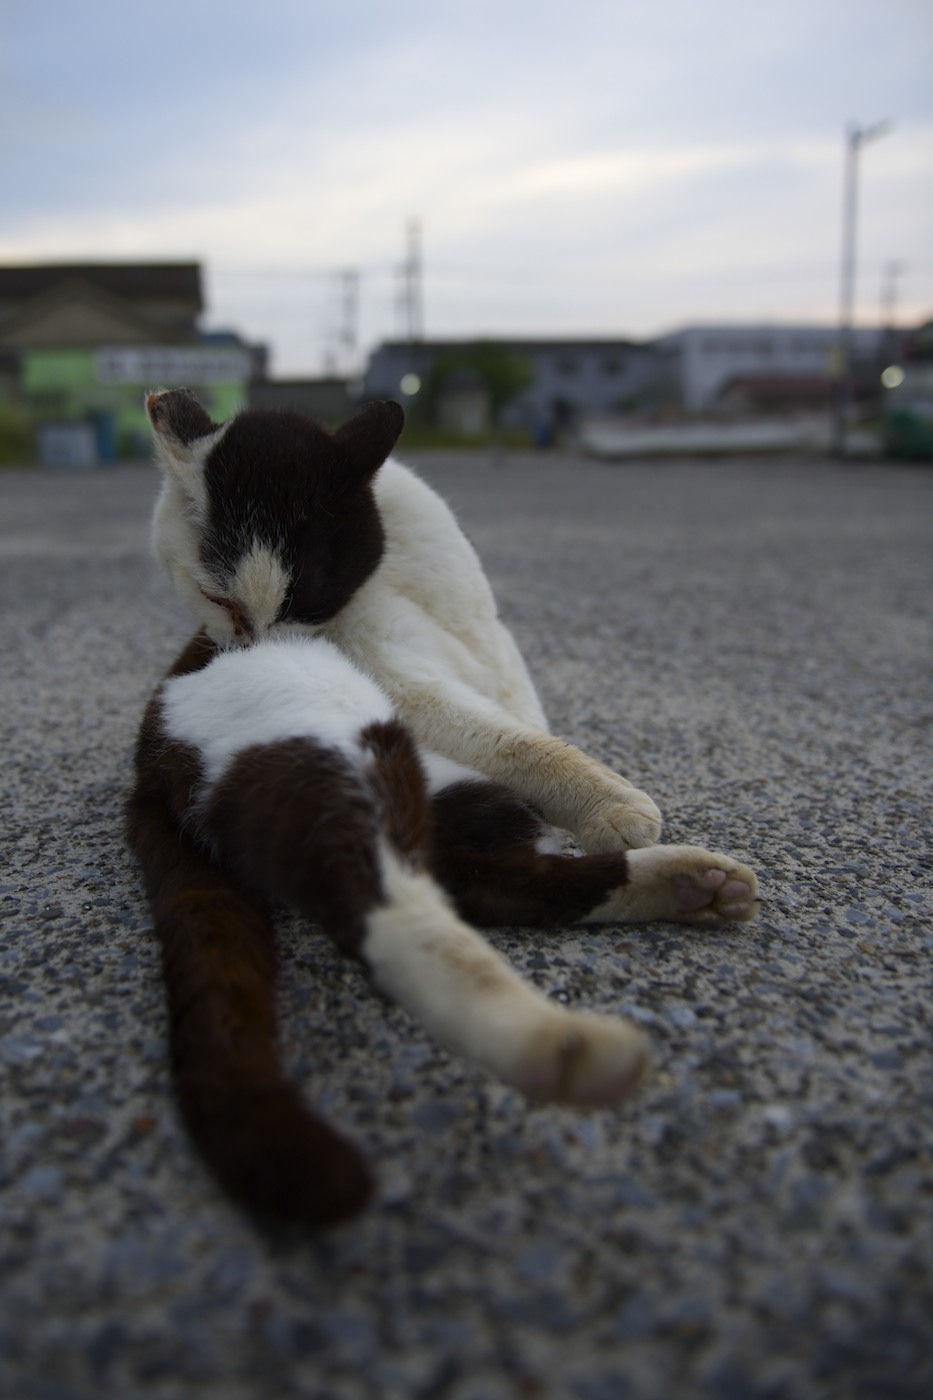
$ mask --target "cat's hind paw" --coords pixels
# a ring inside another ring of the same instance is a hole
[[[717,867],[712,867],[696,872],[683,872],[675,876],[674,883],[680,915],[685,921],[712,924],[735,921],[746,922],[753,918],[757,910],[757,883],[753,874],[747,867],[739,866],[731,872]]]
[[[657,846],[646,850],[631,851],[628,856],[629,883],[615,891],[602,912],[602,917],[611,917],[610,905],[618,917],[628,922],[646,922],[659,919],[716,927],[731,922],[749,922],[758,911],[758,883],[754,874],[748,867],[728,856],[691,846]]]
[[[538,1031],[513,1082],[530,1098],[541,1101],[562,1103],[582,1108],[610,1108],[628,1098],[644,1078],[649,1062],[648,1044],[641,1032],[626,1022],[603,1016],[567,1012],[556,1014],[550,1024]]]

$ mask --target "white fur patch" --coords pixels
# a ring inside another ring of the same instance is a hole
[[[525,981],[472,929],[457,917],[441,891],[427,875],[409,870],[384,849],[382,867],[386,903],[369,915],[362,951],[377,986],[414,1014],[437,1039],[531,1096],[589,1106],[609,1106],[628,1096],[647,1064],[644,1039],[632,1026],[612,1018],[575,1014],[553,1004]]]
[[[269,546],[255,540],[250,550],[240,561],[235,574],[227,589],[228,595],[243,607],[257,630],[262,632],[272,625],[285,599],[289,583],[289,576],[275,551]]]
[[[435,1036],[452,1050],[464,1053],[506,1079],[510,1077],[516,1046],[516,1027],[519,1041],[547,1003],[471,928],[456,915],[439,887],[424,873],[412,872],[384,849],[382,867],[386,904],[369,915],[367,933],[362,950],[378,987],[410,1011]]]
[[[388,542],[382,564],[328,629],[339,646],[383,679],[422,742],[444,751],[447,742],[431,736],[432,720],[437,718],[435,700],[456,696],[455,707],[497,709],[526,724],[543,729],[545,721],[534,687],[514,640],[500,620],[492,591],[476,553],[446,503],[410,470],[390,458],[375,476],[374,489]]]
[[[201,753],[208,785],[217,781],[236,754],[246,747],[305,736],[354,758],[359,754],[358,736],[361,729],[373,722],[390,720],[394,713],[388,697],[373,681],[355,668],[334,646],[324,640],[271,638],[248,648],[222,652],[200,671],[167,680],[162,691],[163,724],[170,737],[194,746]]]
[[[207,497],[204,479],[204,469],[207,458],[231,425],[228,421],[209,433],[195,439],[190,444],[182,444],[169,435],[164,435],[157,432],[154,437],[157,459],[170,478],[182,488],[199,517],[203,518],[206,511]]]
[[[433,796],[448,787],[464,782],[487,782],[485,776],[476,770],[457,763],[453,760],[435,752],[426,750],[419,752],[425,774],[428,793]]]

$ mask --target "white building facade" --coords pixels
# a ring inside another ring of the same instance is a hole
[[[693,325],[651,342],[659,357],[658,369],[664,383],[665,397],[687,412],[703,412],[711,408],[730,381],[747,375],[795,378],[832,379],[836,374],[838,331],[832,327],[807,325]],[[856,362],[880,354],[883,333],[877,329],[857,329],[852,336]]]

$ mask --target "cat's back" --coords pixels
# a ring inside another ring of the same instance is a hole
[[[269,637],[251,646],[221,651],[201,670],[169,679],[162,687],[161,700],[164,728],[172,738],[191,745],[201,753],[210,775],[216,776],[236,754],[249,747],[299,737],[311,738],[329,747],[353,750],[360,730],[369,723],[391,720],[394,710],[384,691],[369,677],[360,672],[338,648],[325,639]]]

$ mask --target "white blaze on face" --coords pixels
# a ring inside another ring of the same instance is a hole
[[[240,559],[228,588],[229,597],[241,608],[252,625],[254,636],[263,633],[274,623],[287,596],[290,577],[273,547],[255,540],[248,553]]]

